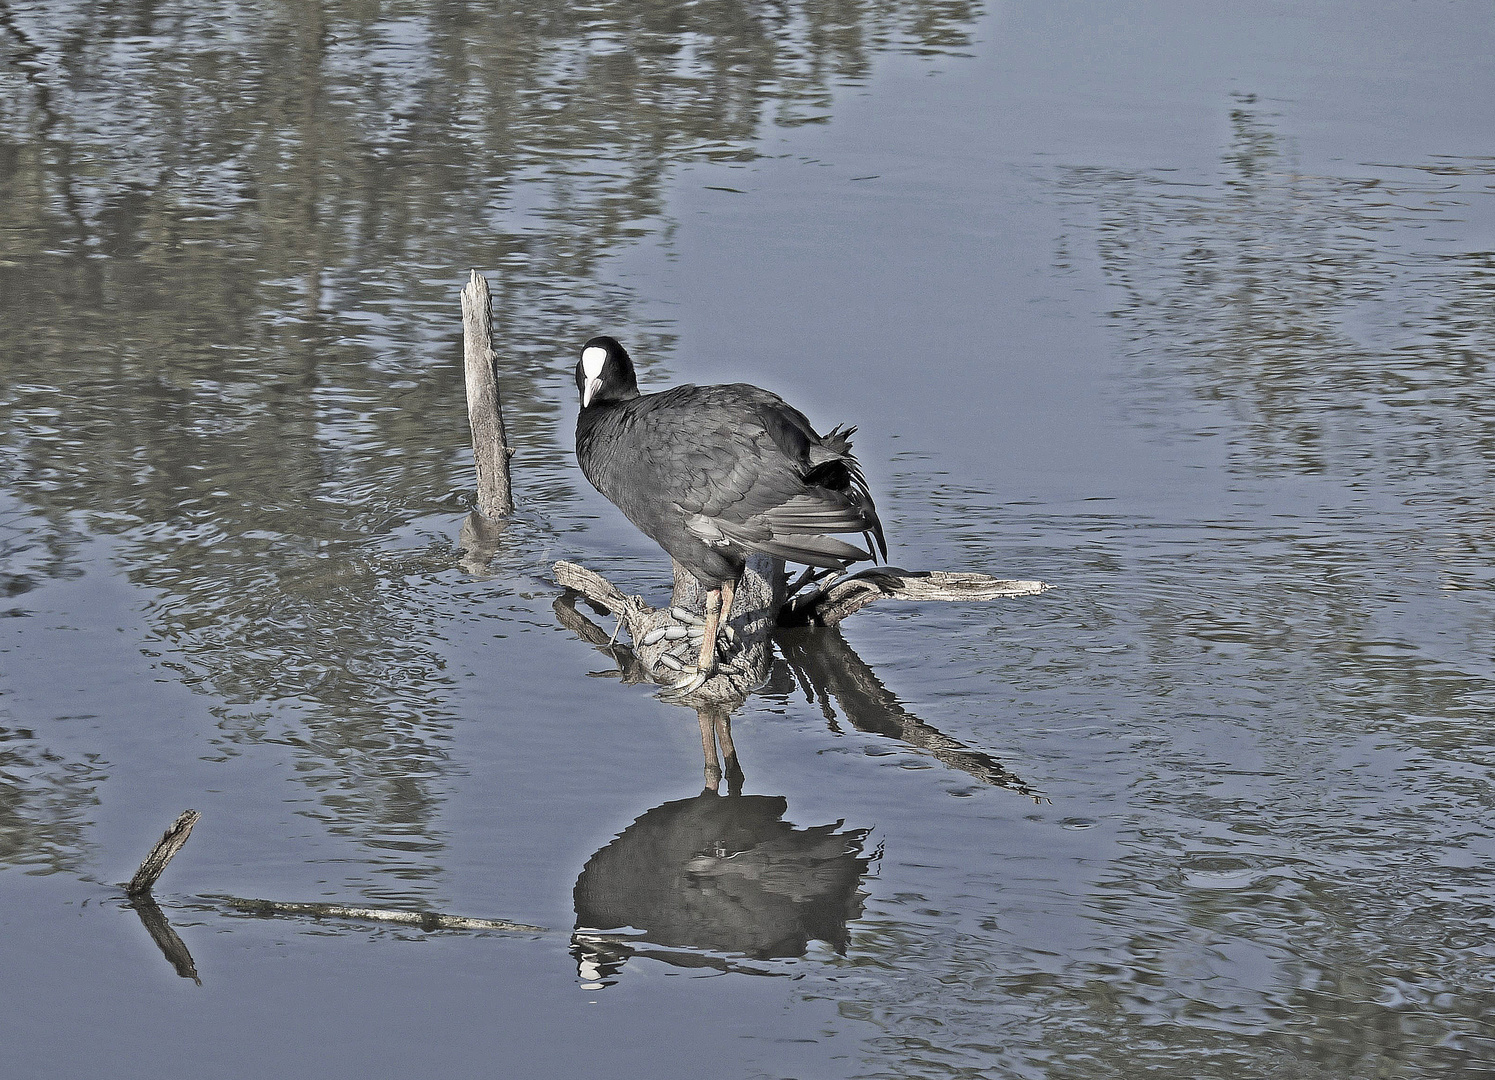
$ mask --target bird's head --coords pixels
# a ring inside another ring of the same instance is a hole
[[[582,350],[575,374],[582,409],[602,402],[627,400],[639,396],[634,367],[628,352],[617,340],[609,336],[597,336],[587,341]]]

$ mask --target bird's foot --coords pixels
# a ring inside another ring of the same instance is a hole
[[[703,671],[699,662],[688,663],[669,652],[661,654],[660,660],[663,665],[680,676],[673,684],[666,686],[663,692],[668,697],[686,696],[700,689],[708,679],[718,674],[744,675],[748,672],[740,656],[725,657],[719,650],[708,667]]]
[[[671,698],[684,697],[694,693],[702,687],[713,672],[709,671],[703,672],[696,667],[684,668],[682,677],[676,682],[665,687],[661,692],[663,696]]]
[[[668,689],[675,693],[688,694],[699,688],[717,670],[737,671],[733,655],[740,647],[741,639],[733,629],[725,624],[720,625],[712,662],[704,673],[698,660],[705,634],[705,619],[677,605],[668,610],[674,624],[656,627],[643,635],[639,642],[640,646],[651,646],[664,642],[669,643],[655,663],[684,676]]]

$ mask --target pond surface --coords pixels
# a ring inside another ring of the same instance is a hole
[[[1429,1077],[1495,1070],[1495,119],[1495,15],[1487,4],[979,4],[909,0],[829,4],[73,3],[0,1],[0,922],[0,1047],[14,1076]],[[823,428],[850,421],[899,565],[1046,580],[1044,595],[971,605],[874,605],[833,631],[786,636],[768,684],[732,717],[745,793],[704,796],[696,716],[606,674],[616,665],[557,621],[553,561],[575,559],[654,599],[668,592],[668,561],[583,482],[571,454],[576,348],[598,331],[626,341],[647,386],[745,379],[781,391]],[[520,513],[487,563],[457,544],[474,491],[461,369],[459,289],[473,266],[491,280]],[[412,907],[536,924],[544,933],[471,933],[236,915],[217,895]],[[174,971],[116,887],[178,811],[203,818],[156,894],[201,983]]]

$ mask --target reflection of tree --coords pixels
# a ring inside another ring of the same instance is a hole
[[[1495,315],[1488,300],[1494,278],[1490,253],[1431,239],[1437,224],[1460,236],[1467,204],[1489,197],[1490,159],[1458,159],[1380,167],[1377,175],[1317,176],[1299,166],[1265,108],[1253,95],[1237,95],[1230,113],[1230,137],[1218,179],[1206,183],[1168,171],[1125,173],[1093,169],[1071,169],[1064,188],[1098,208],[1101,267],[1120,295],[1111,317],[1128,341],[1158,423],[1191,431],[1219,423],[1247,434],[1233,442],[1234,462],[1244,472],[1332,473],[1424,484],[1430,475],[1462,485],[1483,482],[1495,450],[1495,408],[1484,388],[1495,374]],[[1181,411],[1177,397],[1181,382],[1209,409]]]
[[[1118,572],[1150,584],[1144,605],[1116,606],[1145,651],[1120,668],[1117,698],[1166,694],[1180,726],[1158,745],[1151,778],[1130,791],[1136,830],[1090,888],[1092,925],[1113,936],[1055,989],[1042,956],[1012,958],[997,994],[1023,993],[1022,1016],[1044,1017],[1083,1001],[1071,1021],[1043,1029],[1034,1060],[1123,1076],[1140,1070],[1136,1047],[1171,1024],[1168,1046],[1145,1061],[1154,1076],[1198,1076],[1203,1059],[1235,1060],[1244,1041],[1325,1075],[1428,1075],[1464,1069],[1479,1051],[1465,1038],[1491,1011],[1487,958],[1463,929],[1492,919],[1488,869],[1465,856],[1489,803],[1468,784],[1470,748],[1488,741],[1490,611],[1455,589],[1487,590],[1495,538],[1486,506],[1495,432],[1489,386],[1495,345],[1490,256],[1468,224],[1490,200],[1491,160],[1470,158],[1343,166],[1356,175],[1317,175],[1301,167],[1265,104],[1243,95],[1234,101],[1216,175],[1074,169],[1064,189],[1097,212],[1100,265],[1112,285],[1112,324],[1125,337],[1134,412],[1181,442],[1198,433],[1221,436],[1238,520],[1168,524],[1151,538],[1112,545],[1127,561]],[[1218,750],[1248,729],[1261,756],[1246,777],[1219,774]],[[941,970],[967,971],[991,960],[984,945],[941,958]],[[1347,748],[1372,744],[1398,764],[1384,769]],[[990,1024],[985,1010],[946,1018],[951,1029]],[[1264,1036],[1263,1008],[1300,1019]],[[1133,520],[1094,518],[1093,529],[1133,528]],[[1440,560],[1449,569],[1442,583],[1426,567]],[[1195,1023],[1177,1024],[1179,1000]]]
[[[1487,649],[1452,644],[1488,637],[1490,619],[1472,605],[1442,605],[1436,633],[1419,619],[1384,622],[1381,598],[1439,563],[1446,590],[1487,590],[1495,546],[1487,483],[1495,446],[1495,315],[1491,254],[1471,248],[1470,205],[1487,199],[1495,164],[1487,158],[1450,158],[1357,167],[1357,175],[1316,175],[1300,167],[1267,106],[1250,95],[1235,96],[1218,174],[1200,180],[1165,172],[1071,171],[1064,190],[1097,210],[1100,265],[1114,287],[1113,325],[1125,336],[1143,422],[1175,433],[1221,435],[1232,472],[1244,477],[1321,476],[1333,483],[1276,490],[1271,531],[1219,522],[1191,536],[1190,560],[1198,579],[1234,582],[1202,603],[1191,581],[1186,602],[1157,592],[1143,610],[1153,657],[1167,663],[1202,650],[1244,661],[1234,678],[1246,683],[1290,663],[1325,715],[1372,714],[1404,738],[1413,717],[1459,716],[1477,726],[1487,711]],[[1388,639],[1397,642],[1398,662],[1385,662]],[[1429,746],[1445,737],[1430,725]]]
[[[332,820],[382,821],[396,844],[421,845],[445,726],[429,596],[451,557],[389,552],[391,533],[422,515],[452,512],[466,436],[460,373],[448,360],[457,273],[469,266],[497,267],[497,319],[514,442],[526,448],[525,494],[534,505],[570,497],[569,451],[552,443],[557,344],[627,320],[631,296],[603,276],[609,255],[661,232],[665,173],[681,159],[747,160],[761,124],[823,119],[836,82],[863,78],[877,49],[961,49],[975,4],[930,0],[762,5],[728,1],[587,7],[545,2],[475,12],[458,5],[0,3],[0,206],[0,479],[39,514],[53,543],[79,528],[113,535],[115,557],[149,594],[153,632],[167,643],[164,662],[226,701],[225,724],[264,738],[253,705],[299,702],[304,726],[287,734]],[[665,332],[635,325],[636,339]]]
[[[33,730],[0,725],[0,866],[27,866],[47,871],[77,868],[81,861],[83,835],[88,825],[87,810],[98,803],[96,789],[104,776],[104,768],[94,760],[65,760],[38,741]]]
[[[715,794],[708,791],[694,798],[667,803],[648,811],[587,862],[574,889],[577,924],[572,949],[584,979],[607,982],[631,955],[645,955],[680,966],[729,968],[741,966],[719,953],[759,960],[802,956],[811,940],[822,940],[841,953],[848,941],[847,921],[861,916],[860,882],[870,858],[862,853],[866,829],[843,830],[840,823],[801,830],[781,819],[788,805],[782,797]]]

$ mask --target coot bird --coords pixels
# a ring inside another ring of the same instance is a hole
[[[734,593],[748,554],[760,553],[813,567],[842,570],[850,563],[887,555],[883,530],[862,471],[850,451],[851,428],[818,435],[804,415],[768,391],[743,383],[709,386],[686,385],[641,395],[630,355],[614,337],[598,336],[585,343],[575,374],[581,405],[577,423],[576,454],[587,480],[708,589],[704,633],[696,672],[680,684],[693,690],[713,671],[718,625],[729,617]],[[861,533],[868,543],[865,550],[828,534]]]

